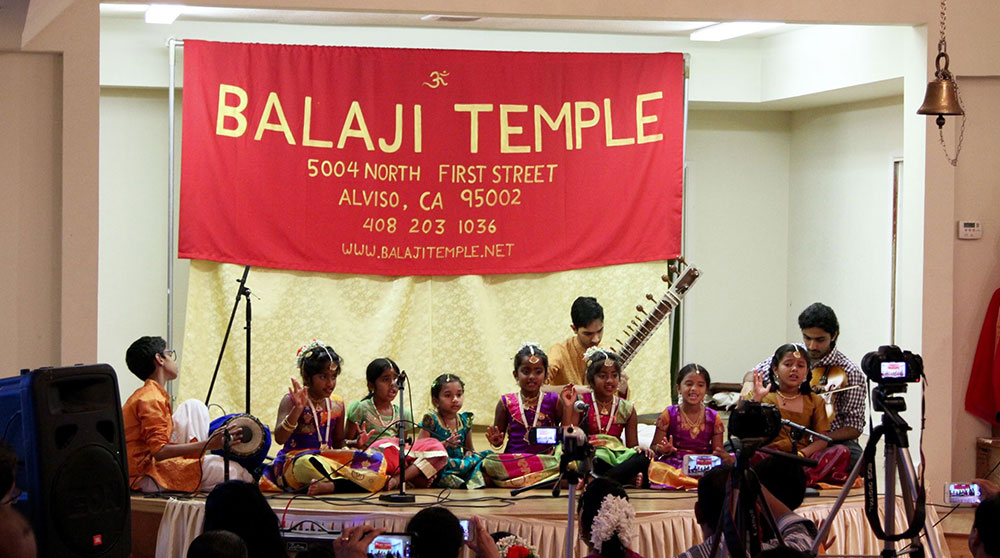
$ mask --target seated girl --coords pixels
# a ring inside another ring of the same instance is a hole
[[[435,379],[431,387],[431,401],[436,411],[424,414],[419,438],[433,438],[441,442],[448,452],[448,462],[438,475],[435,485],[450,488],[481,488],[485,484],[481,469],[482,462],[487,452],[478,455],[474,449],[471,433],[473,412],[461,412],[464,396],[464,384],[459,377],[451,374],[442,374]]]
[[[711,379],[705,367],[691,363],[679,370],[677,387],[680,403],[666,408],[657,419],[655,432],[651,444],[656,457],[649,469],[650,488],[697,489],[698,479],[684,474],[683,460],[686,455],[711,454],[718,456],[728,463],[733,461],[732,457],[722,449],[723,445],[724,426],[718,413],[704,405],[704,399]]]
[[[265,469],[259,484],[262,490],[274,491],[278,490],[295,491],[308,487],[308,494],[320,494],[334,492],[334,481],[355,484],[368,491],[378,491],[386,482],[386,466],[380,453],[364,450],[366,435],[345,444],[359,449],[353,450],[345,449],[344,400],[333,393],[341,369],[342,359],[331,347],[319,341],[314,340],[298,350],[297,363],[302,381],[302,386],[292,377],[292,386],[280,402],[273,434],[275,442],[282,445],[273,463]]]
[[[398,393],[397,382],[400,372],[398,365],[389,358],[379,358],[372,361],[365,370],[369,393],[364,399],[352,403],[347,409],[347,438],[367,439],[370,447],[382,453],[389,478],[385,488],[391,491],[399,486],[399,447],[398,424],[402,421],[407,434],[414,434],[412,415],[407,409],[400,410],[393,400]],[[437,474],[448,463],[448,454],[441,442],[432,438],[420,438],[405,450],[404,481],[418,488],[429,487]]]
[[[548,376],[548,360],[546,355],[536,343],[525,343],[515,355],[513,375],[519,386],[520,390],[502,396],[496,407],[493,425],[487,428],[486,437],[495,450],[501,447],[506,435],[507,445],[503,454],[488,456],[483,463],[485,473],[495,485],[506,488],[518,488],[558,476],[559,470],[559,458],[554,455],[556,446],[531,443],[528,438],[529,430],[535,427],[557,427],[561,424],[565,408],[569,409],[575,398],[572,384],[565,386],[561,393],[543,392],[542,388]]]
[[[779,346],[774,354],[769,372],[770,387],[765,387],[760,376],[755,374],[752,400],[773,405],[778,408],[783,418],[821,434],[828,433],[830,424],[823,399],[811,391],[810,384],[811,372],[808,352],[801,346],[793,344]],[[791,427],[785,425],[776,439],[767,446],[780,451],[796,453],[819,462],[817,467],[806,467],[807,483],[813,485],[821,482],[842,483],[847,479],[850,453],[846,447],[838,444],[831,447],[824,440],[807,436],[802,439],[801,444],[793,441]]]
[[[579,399],[588,405],[585,416],[571,408],[570,417],[571,424],[579,424],[587,433],[596,450],[593,464],[595,473],[621,483],[643,482],[643,477],[649,466],[653,453],[650,449],[640,446],[638,442],[638,420],[633,404],[618,395],[621,375],[621,361],[617,354],[608,349],[592,347],[585,353],[586,379],[593,392],[580,394]],[[621,438],[624,433],[624,445]]]

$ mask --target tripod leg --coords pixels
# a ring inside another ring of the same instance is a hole
[[[887,442],[885,446],[885,462],[884,466],[885,478],[884,513],[884,531],[886,536],[892,536],[895,532],[895,512],[896,502],[895,498],[896,484],[896,447]],[[883,556],[895,556],[895,541],[884,540]]]
[[[843,504],[851,488],[858,477],[862,468],[866,462],[864,456],[857,460],[853,469],[849,475],[841,492],[833,505],[827,518],[824,522],[810,550],[810,554],[817,555],[819,545],[826,539],[829,532],[832,527],[834,518]]]
[[[913,502],[919,498],[916,473],[909,453],[906,447],[898,448],[900,474],[903,485],[902,489],[904,492],[904,501],[908,502],[908,511],[909,517],[913,517]],[[930,558],[937,558],[938,554],[934,544],[933,533],[933,526],[929,516],[925,516],[923,529],[927,540],[926,547],[929,552]],[[911,540],[911,544],[919,544],[919,535]]]

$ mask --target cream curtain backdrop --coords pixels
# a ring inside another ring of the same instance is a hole
[[[644,303],[645,292],[660,298],[667,288],[659,277],[667,271],[667,263],[658,261],[554,273],[480,276],[394,277],[331,274],[252,268],[247,283],[253,294],[251,413],[273,426],[278,403],[297,373],[295,362],[297,348],[314,338],[327,342],[345,359],[336,392],[348,402],[367,395],[364,370],[372,359],[388,355],[409,375],[416,421],[430,405],[429,390],[433,378],[444,373],[458,374],[466,384],[464,410],[476,413],[476,425],[490,425],[498,396],[514,391],[513,356],[525,340],[539,343],[545,349],[571,335],[569,310],[573,300],[580,295],[596,296],[605,309],[604,346],[616,346],[615,339],[626,340],[620,330],[634,317],[636,304]],[[195,260],[191,261],[181,369],[177,387],[177,400],[205,399],[243,266]],[[670,403],[669,367],[670,337],[668,324],[664,324],[641,350],[627,369],[639,413],[659,412]],[[240,304],[211,399],[230,413],[244,411],[245,305]]]

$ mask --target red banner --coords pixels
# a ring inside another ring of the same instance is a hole
[[[673,258],[680,252],[683,146],[683,56],[679,54],[593,54],[357,48],[217,43],[187,40],[184,49],[183,128],[179,256],[287,269],[386,275],[442,275],[541,272]]]

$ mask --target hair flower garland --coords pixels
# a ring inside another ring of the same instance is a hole
[[[299,348],[296,354],[296,366],[301,369],[303,361],[313,355],[313,351],[317,349],[327,352],[328,356],[330,356],[326,343],[313,338],[310,342]],[[331,360],[333,360],[331,355]]]
[[[501,556],[505,558],[538,558],[534,548],[525,540],[515,535],[510,535],[497,541],[496,544]]]
[[[635,527],[635,510],[626,498],[608,494],[602,501],[601,506],[592,524],[590,541],[599,552],[604,542],[608,540],[617,532],[620,540],[627,546],[636,536]]]

